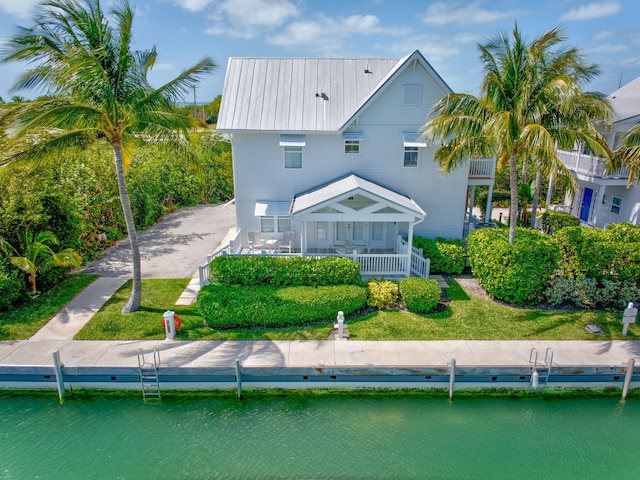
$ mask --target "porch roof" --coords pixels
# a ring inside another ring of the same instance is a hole
[[[413,199],[350,173],[347,177],[339,179],[320,187],[298,195],[294,197],[291,207],[291,212],[293,216],[310,213],[314,210],[354,195],[358,193],[386,204],[391,204],[399,211],[406,215],[412,216],[421,221],[427,215]]]

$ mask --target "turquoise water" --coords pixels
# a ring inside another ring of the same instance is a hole
[[[240,401],[231,397],[200,397],[166,398],[160,403],[145,403],[136,397],[71,399],[60,405],[54,396],[0,396],[0,479],[139,479],[143,478],[164,479],[255,478],[278,479],[328,478],[335,479],[605,479],[640,479],[640,398],[628,399],[624,405],[616,398],[555,399],[464,398],[449,400],[418,395],[397,396],[373,395],[360,397],[321,395],[253,396]]]

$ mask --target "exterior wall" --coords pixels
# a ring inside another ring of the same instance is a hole
[[[426,122],[426,114],[436,100],[446,93],[434,84],[422,67],[408,68],[375,99],[347,131],[363,133],[364,139],[360,144],[360,154],[345,154],[342,133],[295,132],[306,134],[302,169],[285,169],[283,148],[279,146],[280,134],[285,132],[237,132],[233,134],[233,148],[237,225],[242,231],[259,230],[259,218],[254,216],[255,201],[291,201],[294,195],[352,173],[414,199],[428,213],[425,221],[415,227],[414,234],[430,237],[462,238],[469,164],[445,176],[440,174],[438,165],[433,161],[434,147],[419,148],[418,167],[403,167],[404,153],[403,132],[416,132]],[[422,101],[420,106],[403,106],[404,84],[422,84]],[[300,232],[300,225],[293,226]]]
[[[586,223],[592,226],[603,228],[610,223],[628,222],[634,224],[640,224],[640,189],[636,186],[629,188],[622,186],[604,186],[589,182],[578,180],[579,187],[572,203],[571,214],[580,218],[584,188],[590,188],[594,191],[589,219]],[[614,197],[620,198],[622,203],[619,214],[612,212],[613,202]]]

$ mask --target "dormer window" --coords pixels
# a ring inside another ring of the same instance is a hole
[[[404,100],[403,104],[406,106],[421,106],[421,101],[422,85],[404,85]]]
[[[348,155],[356,155],[360,153],[360,144],[363,139],[363,134],[359,132],[353,132],[349,133],[343,133],[344,149],[344,153]]]

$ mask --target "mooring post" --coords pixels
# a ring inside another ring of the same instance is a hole
[[[59,350],[55,350],[53,353],[53,359],[55,371],[57,386],[59,397],[60,402],[63,402],[65,390],[64,386],[64,382],[62,370],[62,364],[60,360]]]
[[[449,386],[449,396],[451,400],[453,397],[455,380],[456,358],[452,358],[450,364]]]
[[[632,379],[635,362],[635,358],[630,358],[628,362],[627,369],[626,369],[624,382],[622,394],[623,401],[627,396],[631,380]]]
[[[241,371],[241,367],[240,360],[236,358],[235,363],[235,368],[237,384],[238,398],[240,399],[242,396],[242,384]]]

